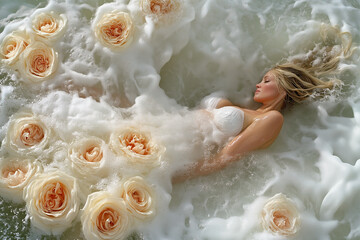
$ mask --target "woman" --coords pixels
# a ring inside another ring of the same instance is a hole
[[[206,98],[203,103],[207,110],[213,112],[213,118],[215,122],[223,131],[234,135],[234,138],[229,142],[214,156],[209,159],[202,160],[196,163],[184,172],[178,173],[173,177],[173,184],[202,175],[206,175],[221,169],[250,152],[270,146],[276,139],[279,134],[283,124],[283,116],[280,111],[287,105],[301,102],[309,97],[316,91],[323,94],[325,89],[331,89],[337,84],[342,82],[338,80],[324,81],[318,77],[334,72],[337,68],[341,57],[348,57],[352,54],[351,47],[351,35],[345,32],[341,32],[337,29],[332,27],[324,27],[321,32],[325,43],[327,40],[330,31],[335,31],[337,36],[341,38],[341,50],[336,51],[334,45],[330,47],[326,46],[322,48],[316,47],[306,59],[293,59],[292,63],[288,63],[276,66],[266,73],[261,82],[257,84],[253,99],[262,105],[257,109],[252,110],[236,106],[226,99],[214,98]],[[316,56],[321,56],[320,64]]]

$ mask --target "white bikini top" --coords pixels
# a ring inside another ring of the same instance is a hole
[[[238,135],[241,131],[243,127],[244,119],[244,112],[240,109],[236,107],[228,106],[226,106],[221,108],[212,110],[213,114],[214,123],[219,129],[221,131],[225,134],[229,136],[234,136]]]
[[[201,103],[201,107],[206,109],[213,114],[213,119],[215,124],[219,130],[228,136],[234,136],[238,135],[241,131],[243,127],[244,119],[244,112],[240,109],[236,107],[232,106],[227,106],[220,108],[216,109],[217,105],[222,98],[217,96],[210,95],[204,98]]]

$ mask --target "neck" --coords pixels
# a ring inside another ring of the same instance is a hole
[[[283,106],[284,102],[285,101],[281,98],[282,99],[278,99],[275,101],[270,102],[272,103],[263,103],[263,105],[256,110],[256,111],[264,113],[273,110],[275,110],[280,112]]]

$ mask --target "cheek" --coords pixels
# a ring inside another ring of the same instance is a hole
[[[263,88],[264,94],[268,95],[269,96],[278,96],[280,94],[280,90],[276,84],[270,84],[268,85]]]

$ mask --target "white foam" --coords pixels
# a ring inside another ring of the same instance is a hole
[[[342,30],[351,32],[356,46],[359,42],[360,17],[358,13],[359,4],[355,2],[324,1],[318,0],[279,1],[181,0],[181,13],[175,14],[167,24],[150,16],[142,16],[138,0],[106,2],[76,0],[43,2],[37,5],[37,1],[12,0],[4,3],[0,11],[0,42],[8,34],[18,28],[29,29],[30,19],[37,13],[52,10],[66,14],[68,18],[66,33],[52,46],[59,54],[60,67],[52,79],[35,85],[22,84],[20,74],[1,65],[0,120],[0,140],[5,137],[9,118],[25,104],[56,132],[57,138],[53,154],[45,169],[59,168],[72,174],[70,166],[64,163],[68,146],[77,137],[96,136],[107,142],[112,132],[122,126],[140,126],[150,132],[154,140],[166,148],[163,163],[146,174],[146,179],[154,187],[158,200],[157,216],[152,221],[144,223],[138,230],[144,239],[284,239],[262,230],[259,215],[266,199],[280,192],[293,199],[299,210],[302,221],[301,229],[293,239],[358,239],[360,235],[359,199],[360,185],[359,155],[360,131],[359,127],[360,105],[358,89],[359,72],[358,53],[354,53],[354,59],[341,64],[344,73],[339,76],[345,83],[341,94],[331,93],[327,99],[302,105],[285,112],[285,122],[279,137],[271,147],[253,154],[217,173],[175,186],[171,186],[171,176],[175,171],[208,155],[224,143],[223,136],[205,115],[201,114],[196,107],[204,96],[215,91],[222,91],[235,103],[255,108],[252,97],[255,86],[266,70],[287,57],[305,55],[319,39],[319,30],[322,22],[338,25]],[[99,15],[114,9],[127,11],[133,17],[136,27],[132,43],[122,50],[114,52],[98,43],[92,29]],[[140,174],[140,170],[131,167],[125,160],[106,148],[107,159],[105,166],[108,175],[92,186],[82,180],[84,189],[112,191],[123,177]],[[81,238],[78,223],[62,237]],[[36,238],[40,234],[27,228],[24,236]],[[5,235],[12,237],[10,229]]]

